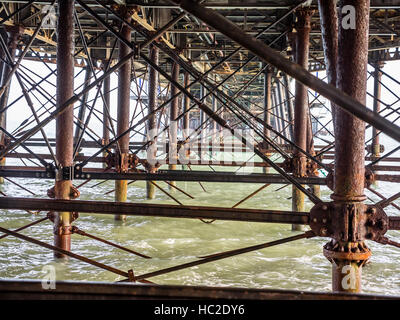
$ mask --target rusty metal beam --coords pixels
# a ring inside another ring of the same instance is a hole
[[[56,281],[54,290],[43,290],[42,284],[42,280],[0,280],[0,298],[5,300],[10,299],[17,300],[44,299],[48,300],[59,299],[67,300],[84,299],[127,299],[131,300],[158,299],[203,299],[256,300],[357,300],[398,300],[400,297],[382,295],[337,293],[283,290],[261,289],[212,287],[198,286],[164,285],[116,283],[62,281]]]
[[[11,197],[0,197],[0,208],[5,209],[29,210],[32,209],[46,211],[50,211],[69,210],[74,212],[87,213],[114,214],[117,210],[120,214],[132,216],[149,216],[196,219],[200,218],[207,219],[213,219],[237,221],[258,222],[271,223],[308,224],[308,213],[304,212],[299,212],[272,210],[245,209],[196,206],[189,206],[139,203],[96,201],[72,200],[60,200],[19,198]]]

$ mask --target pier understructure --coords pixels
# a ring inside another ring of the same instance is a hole
[[[400,181],[400,159],[393,155],[400,149],[383,146],[382,135],[400,142],[400,114],[399,79],[384,70],[384,64],[399,60],[400,6],[394,1],[373,0],[263,1],[206,0],[138,1],[67,0],[41,1],[0,1],[0,183],[13,185],[30,196],[17,196],[1,192],[0,207],[4,216],[11,210],[22,210],[38,219],[13,231],[0,225],[1,237],[13,237],[54,252],[56,259],[76,259],[116,274],[121,279],[110,285],[59,282],[53,292],[40,290],[40,281],[0,281],[0,297],[48,296],[129,297],[233,298],[363,299],[361,292],[362,269],[372,254],[365,241],[374,241],[382,245],[400,247],[400,243],[387,236],[388,230],[400,230],[400,217],[387,214],[384,208],[400,209],[396,202],[400,192],[385,196],[376,189],[381,181],[397,186]],[[212,223],[216,220],[285,224],[294,231],[290,237],[200,257],[194,261],[143,274],[104,264],[74,251],[70,235],[77,234],[129,252],[139,258],[152,260],[145,254],[79,229],[80,214],[113,215],[119,224],[133,216],[199,219],[199,223]],[[332,293],[237,288],[233,289],[187,286],[165,286],[152,282],[153,277],[267,248],[314,237],[328,238],[321,252],[332,265]],[[207,184],[210,189],[214,183],[260,184],[259,188],[240,199],[233,199],[232,207],[189,206],[183,200],[196,197],[179,186],[182,181]],[[263,210],[246,207],[246,201],[265,190],[278,192],[274,185],[292,189],[292,210]],[[115,181],[115,201],[80,200],[82,185],[96,187],[106,181]],[[158,193],[167,196],[174,204],[128,201],[128,187],[137,181],[146,181],[146,199],[154,199]],[[47,243],[25,235],[22,231],[39,223],[53,228],[54,243]],[[36,194],[25,179],[41,179],[49,182],[47,194]],[[250,156],[236,160],[219,160],[214,157],[224,153]],[[7,117],[16,116],[21,120],[17,128],[7,128]],[[331,189],[329,200],[321,196],[321,187]],[[11,86],[19,88],[19,96],[10,95]],[[255,168],[254,172],[236,172],[247,167]],[[18,112],[21,104],[27,107],[28,113]],[[312,210],[306,210],[306,202],[312,203]]]

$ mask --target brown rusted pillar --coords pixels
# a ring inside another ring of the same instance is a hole
[[[150,66],[149,69],[149,74],[148,97],[149,100],[148,105],[148,114],[152,113],[157,107],[158,85],[158,71]],[[148,150],[148,160],[151,165],[149,168],[149,172],[154,173],[156,169],[154,165],[156,162],[157,144],[157,140],[151,145]],[[157,130],[156,115],[152,114],[149,118],[148,123],[148,139],[153,140],[157,134]],[[154,63],[158,65],[159,61],[159,50],[157,46],[151,45],[150,50],[150,58]],[[147,199],[154,199],[155,195],[155,185],[151,181],[147,181],[146,184],[147,195]]]
[[[8,47],[9,51],[12,61],[14,61],[19,37],[22,31],[20,27],[7,28],[9,38]],[[6,89],[3,94],[0,98],[0,110],[4,110],[7,107],[9,94],[11,86],[11,80],[7,85]],[[1,72],[0,84],[2,85],[8,77],[10,70],[11,72],[11,67],[5,63],[0,64]],[[0,113],[0,126],[6,130],[6,119],[7,111],[5,111]],[[0,143],[2,146],[5,142],[5,134],[2,132],[0,132]],[[0,160],[0,166],[4,166],[6,163],[6,159],[5,157]],[[0,184],[4,184],[4,178],[0,176]],[[4,52],[4,56],[5,61],[8,61]]]
[[[110,125],[109,120],[108,113],[110,110],[110,76],[109,76],[104,79],[103,84],[103,95],[105,104],[103,104],[103,132],[102,137],[103,135],[103,142],[102,140],[103,145],[107,145],[109,143],[110,139],[110,129],[109,131]],[[107,156],[109,152],[106,149],[103,153],[104,158],[105,157]],[[103,61],[103,66],[107,66],[107,61]],[[103,165],[104,169],[107,165],[104,161]],[[106,108],[108,108],[108,112],[107,110]]]
[[[169,170],[176,170],[177,156],[177,121],[174,120],[178,117],[179,103],[179,97],[175,97],[171,102],[170,107],[170,119],[169,142]],[[172,69],[172,79],[177,82],[179,81],[179,65],[175,62],[173,62]],[[175,95],[179,92],[178,88],[171,84],[171,96]],[[171,181],[172,186],[176,184],[175,181]],[[170,186],[171,191],[175,190]]]
[[[308,94],[307,87],[296,80],[295,88],[294,117],[294,141],[297,146],[304,150],[307,150],[307,137],[308,115]],[[298,19],[296,25],[296,44],[294,50],[297,63],[307,70],[308,68],[309,44],[309,37],[311,29],[311,18],[314,13],[314,10],[305,9],[301,9],[296,12]],[[306,158],[304,154],[294,149],[294,176],[298,177],[302,177],[306,176]],[[300,190],[293,186],[292,193],[292,211],[305,211],[305,207],[304,203],[305,199],[305,195]],[[292,225],[292,230],[299,231],[304,230],[304,226],[298,225]]]
[[[324,254],[332,263],[332,286],[334,291],[361,292],[361,271],[363,265],[370,255],[370,251],[363,242],[363,238],[360,234],[359,220],[364,213],[363,202],[366,198],[364,194],[365,173],[364,164],[365,123],[349,113],[337,108],[336,112],[335,147],[334,192],[331,197],[334,201],[335,210],[338,217],[336,227],[336,235],[333,240],[324,247]],[[368,46],[369,12],[369,0],[345,0],[340,2],[339,13],[344,6],[353,6],[355,15],[355,28],[345,28],[341,22],[343,17],[339,16],[337,83],[338,88],[365,105],[366,101]]]
[[[326,70],[328,79],[328,83],[336,86],[337,72],[338,38],[338,23],[337,4],[337,0],[318,0],[320,19],[321,29],[325,59]],[[331,101],[331,108],[334,127],[335,127],[336,117],[335,115],[336,107]]]
[[[58,0],[57,49],[57,76],[56,107],[58,108],[64,104],[67,100],[73,96],[74,92],[74,14],[74,0]],[[70,199],[78,196],[77,191],[73,191],[72,180],[67,180],[61,175],[61,171],[73,166],[73,105],[70,105],[65,111],[56,118],[56,157],[60,165],[56,178],[54,190],[54,195],[56,199]],[[71,240],[71,230],[72,214],[69,212],[57,212],[54,216],[54,245],[68,251],[70,250]],[[60,258],[67,258],[63,255],[55,252],[55,257]]]
[[[185,114],[183,118],[183,130],[184,132],[183,137],[185,138],[189,135],[190,123],[190,111],[188,112],[185,111],[187,111],[190,107],[190,99],[185,94],[183,101],[183,112],[185,112],[186,112]],[[184,75],[184,87],[186,88],[190,83],[190,74],[187,72],[185,72]],[[189,91],[190,91],[190,89],[186,89]]]
[[[129,126],[130,98],[131,72],[132,63],[129,61],[120,68],[118,72],[118,95],[117,118],[117,136],[128,130]],[[127,172],[127,158],[129,151],[129,134],[126,134],[118,141],[120,154],[120,160],[118,171],[123,172]],[[115,201],[120,202],[125,202],[127,199],[127,180],[115,180]],[[119,41],[119,60],[121,60],[132,51],[131,49],[121,41]],[[128,26],[124,25],[121,31],[121,36],[126,40],[131,41],[131,30]],[[127,21],[130,22],[130,13],[128,8],[121,6],[120,11]],[[115,216],[115,220],[125,221],[127,216],[116,214]]]
[[[188,96],[184,95],[183,100],[183,104],[182,108],[183,112],[187,113],[184,114],[182,122],[183,134],[183,139],[186,139],[190,134],[190,111],[188,112],[185,112],[190,108],[190,105],[191,101]],[[186,88],[190,83],[190,75],[187,71],[184,74],[184,87]],[[185,152],[185,156],[188,162],[189,160],[190,155],[190,151]],[[186,165],[182,165],[182,170],[188,170],[188,168]],[[186,90],[190,91],[190,88]]]
[[[271,125],[271,118],[272,100],[271,102],[272,96],[272,69],[268,67],[265,69],[264,76],[264,121],[266,125]],[[265,125],[264,127],[264,136],[268,138],[271,138],[270,130]],[[263,167],[263,173],[269,173],[269,168],[267,167]],[[269,145],[266,145],[267,149],[271,149]],[[265,155],[269,156],[272,154],[268,153]]]
[[[383,68],[384,62],[379,61],[375,63],[374,78],[374,100],[373,109],[374,111],[379,113],[381,104],[380,102],[381,100],[381,85],[382,73],[379,69]],[[372,135],[373,137],[371,151],[373,157],[380,157],[381,150],[379,135],[380,131],[374,127],[373,126]]]

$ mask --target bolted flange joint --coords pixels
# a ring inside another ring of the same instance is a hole
[[[69,198],[71,199],[75,199],[79,197],[80,195],[80,191],[75,187],[71,185],[70,188]],[[53,200],[56,196],[55,188],[53,185],[53,187],[47,190],[47,194],[49,198],[53,198]]]
[[[367,168],[365,168],[365,174],[364,187],[367,188],[371,186],[376,180],[375,174],[371,169]],[[330,171],[326,178],[326,184],[329,189],[333,191],[334,191],[334,170]]]
[[[307,177],[318,176],[318,172],[319,166],[317,163],[310,159],[300,155],[296,155],[292,158],[289,158],[284,161],[282,166],[286,173],[292,173],[297,177]]]
[[[60,226],[58,227],[54,226],[54,234],[60,236],[71,235],[72,233],[72,226],[68,225],[70,226]]]
[[[368,153],[371,153],[373,155],[384,153],[385,149],[384,145],[376,144],[370,144],[372,145],[368,145],[366,149]]]
[[[74,221],[79,218],[79,213],[77,212],[71,212],[70,219],[71,224]],[[47,217],[50,221],[54,223],[55,219],[55,212],[51,211],[47,213]]]
[[[364,241],[356,242],[346,242],[344,243],[333,239],[324,246],[323,251],[324,255],[330,262],[339,266],[346,261],[351,261],[357,264],[358,267],[362,267],[368,260],[372,254],[370,249],[365,245]]]
[[[389,226],[389,219],[384,211],[380,206],[372,205],[367,205],[360,202],[326,202],[315,205],[310,212],[310,220],[309,225],[316,235],[332,238],[339,242],[358,242],[366,240],[372,240],[377,241],[382,238],[387,231]]]

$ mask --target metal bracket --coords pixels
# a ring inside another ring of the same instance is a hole
[[[323,237],[329,237],[342,242],[355,242],[367,240],[372,240],[377,241],[387,232],[389,225],[389,219],[385,212],[380,206],[374,205],[367,205],[360,202],[347,203],[335,202],[328,202],[315,205],[310,212],[310,220],[309,224],[314,233]]]
[[[79,163],[75,165],[74,168],[73,174],[75,179],[88,179],[90,178],[90,174],[86,173],[88,174],[83,173],[83,166]]]
[[[140,58],[140,52],[141,48],[140,48],[139,44],[135,44],[134,47],[134,59],[136,60]]]
[[[67,167],[62,167],[62,168],[57,170],[56,173],[56,181],[74,180],[74,168],[73,166],[69,166]]]

